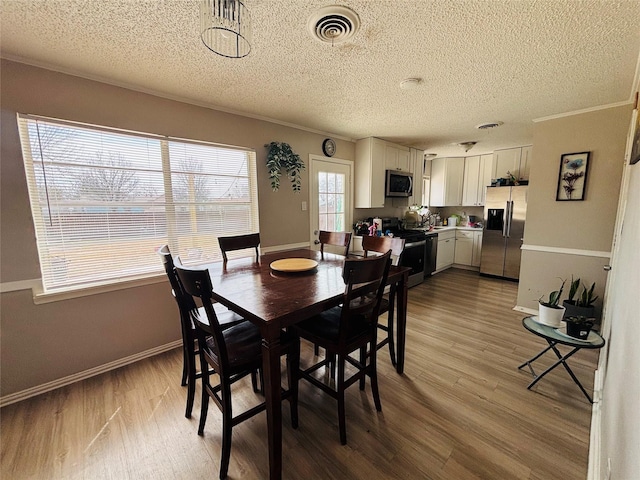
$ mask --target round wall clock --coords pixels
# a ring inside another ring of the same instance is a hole
[[[331,157],[335,154],[336,150],[336,145],[335,143],[332,139],[328,138],[323,141],[322,147],[323,151],[326,156]]]

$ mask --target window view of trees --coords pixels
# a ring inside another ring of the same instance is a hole
[[[27,117],[20,120],[26,172],[28,176],[42,272],[45,289],[54,289],[124,278],[162,271],[155,249],[165,243],[188,264],[220,259],[217,236],[258,231],[258,213],[255,172],[255,153],[244,150],[209,145],[53,122]]]

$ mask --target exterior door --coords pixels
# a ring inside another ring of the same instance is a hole
[[[352,221],[353,163],[345,160],[310,155],[310,228],[311,248],[319,250],[319,244],[317,243],[319,230],[336,231],[352,231]]]

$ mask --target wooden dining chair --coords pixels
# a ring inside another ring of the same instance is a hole
[[[350,232],[337,232],[319,230],[318,242],[320,245],[320,250],[323,255],[325,245],[330,245],[340,247],[344,247],[344,254],[341,250],[340,254],[347,256],[352,235]]]
[[[259,233],[254,233],[252,234],[240,235],[234,236],[218,237],[218,241],[222,254],[224,263],[228,261],[227,253],[231,251],[244,250],[242,249],[255,248],[256,260],[259,258],[259,253],[260,237]]]
[[[378,328],[386,332],[386,338],[381,341],[377,344],[377,350],[388,344],[391,361],[393,366],[396,367],[396,360],[394,336],[394,314],[396,294],[396,285],[394,284],[389,287],[389,292],[388,297],[383,296],[380,307],[380,315],[387,313],[387,325],[378,323]],[[399,265],[404,249],[405,243],[405,239],[391,237],[363,236],[362,241],[362,245],[365,257],[368,257],[370,252],[383,253],[391,251],[393,265]]]
[[[196,380],[202,375],[198,370],[195,359],[199,352],[198,345],[191,315],[197,315],[202,318],[207,318],[203,307],[197,308],[194,302],[193,297],[185,292],[175,271],[176,264],[181,265],[179,258],[173,259],[168,245],[162,245],[157,252],[161,258],[172,290],[171,292],[178,306],[183,343],[183,368],[181,386],[187,386],[186,418],[191,418],[192,409],[194,401]],[[215,304],[218,320],[222,328],[228,328],[246,320],[240,316],[228,310],[220,304]],[[252,378],[254,390],[258,391],[257,374],[253,373]]]
[[[232,428],[236,425],[265,410],[267,405],[263,402],[235,416],[232,410],[231,385],[258,369],[262,363],[262,341],[259,328],[250,322],[243,322],[226,329],[221,328],[218,317],[211,300],[213,290],[208,270],[187,269],[177,266],[176,272],[186,292],[201,301],[206,314],[206,321],[195,308],[190,311],[200,348],[200,357],[202,376],[202,393],[201,410],[198,434],[203,436],[208,410],[209,398],[213,400],[223,414],[222,431],[222,448],[220,472],[220,479],[226,478],[230,459]],[[282,398],[290,401],[292,428],[298,427],[298,379],[300,346],[299,339],[294,332],[283,332],[280,342],[282,354],[286,354],[288,379],[288,389],[282,392]],[[219,383],[215,385],[211,384],[212,371],[219,377]]]
[[[377,412],[382,410],[378,388],[376,361],[377,343],[377,324],[380,305],[391,261],[391,251],[383,255],[374,257],[344,260],[343,277],[346,284],[341,306],[335,307],[307,320],[302,321],[294,326],[300,337],[323,347],[327,353],[325,358],[308,368],[300,370],[300,377],[337,399],[340,437],[341,444],[346,444],[345,389],[362,379],[370,378],[373,397]],[[319,379],[314,373],[321,367],[331,368],[333,357],[337,359],[337,378],[335,388]],[[347,363],[357,371],[345,379],[345,367]],[[355,351],[361,352],[361,348],[365,350],[365,355],[361,354],[359,359],[352,358],[351,353]]]

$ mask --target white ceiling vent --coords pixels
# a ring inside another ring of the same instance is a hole
[[[322,8],[310,16],[308,23],[308,27],[312,36],[323,43],[336,44],[344,42],[351,38],[358,30],[360,25],[359,16],[352,10],[346,7],[334,5]]]

